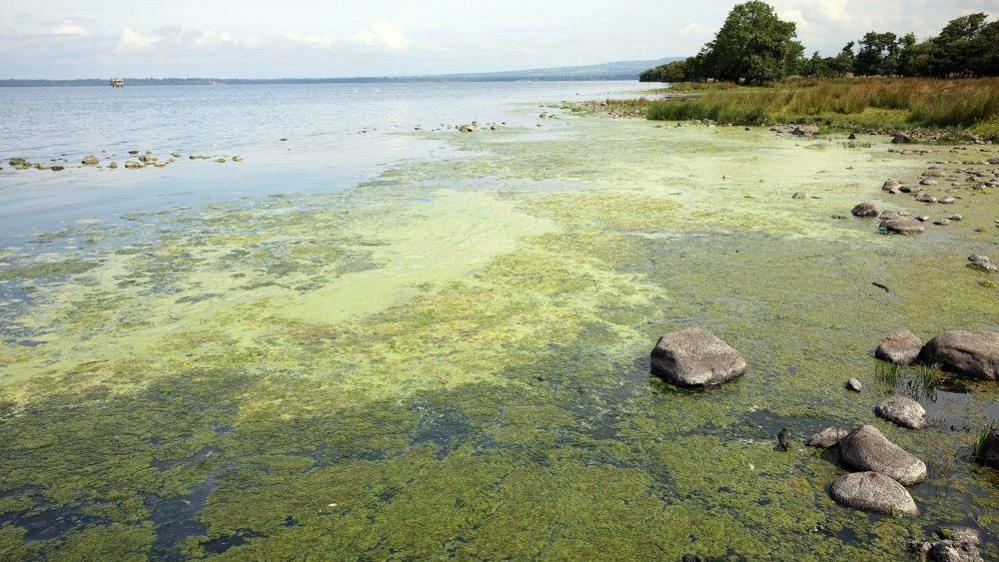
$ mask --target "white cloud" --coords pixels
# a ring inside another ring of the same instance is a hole
[[[52,30],[52,34],[59,35],[85,37],[90,36],[90,31],[78,24],[70,22],[64,22]]]
[[[153,46],[161,40],[160,36],[144,35],[130,28],[127,28],[123,31],[115,50],[119,53],[125,54],[150,50]]]
[[[310,47],[316,47],[327,48],[332,46],[334,42],[332,38],[323,36],[313,35],[301,36],[295,33],[288,32],[285,37],[288,41],[295,44]]]
[[[239,42],[234,37],[227,32],[217,34],[210,30],[204,32],[201,36],[195,38],[193,42],[194,47],[200,49],[220,46],[225,45],[235,45]]]
[[[404,35],[401,29],[396,25],[387,21],[375,21],[371,23],[371,29],[358,32],[352,37],[353,41],[364,45],[385,47],[390,50],[404,50],[408,48],[411,43]]]

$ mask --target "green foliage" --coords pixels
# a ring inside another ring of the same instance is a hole
[[[795,23],[780,21],[769,4],[755,0],[734,7],[713,41],[707,44],[697,56],[689,58],[679,66],[667,65],[646,71],[642,76],[643,81],[675,82],[714,79],[757,84],[779,80],[793,73],[816,77],[841,77],[851,73],[863,76],[999,76],[999,21],[989,21],[986,13],[974,13],[951,20],[937,36],[919,43],[913,33],[869,32],[857,43],[848,42],[837,56],[823,58],[817,51],[807,60],[802,55],[804,48],[796,40]]]
[[[756,0],[752,0],[733,8],[714,40],[703,48],[704,72],[719,80],[742,81],[757,84],[778,80],[788,76],[802,55],[803,48],[796,38],[796,27],[794,23],[780,20],[770,5]]]
[[[909,78],[896,79],[876,78],[799,79],[788,80],[771,87],[754,89],[745,88],[713,89],[695,97],[671,98],[649,103],[647,115],[650,120],[670,120],[710,119],[724,123],[750,125],[805,120],[829,120],[844,126],[884,126],[899,127],[914,126],[967,128],[986,124],[999,118],[999,79],[949,80]],[[983,136],[995,138],[995,127],[991,133]]]

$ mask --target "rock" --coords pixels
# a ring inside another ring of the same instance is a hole
[[[921,215],[915,218],[915,219],[921,222],[925,222],[930,221],[930,217],[926,215]]]
[[[916,235],[924,232],[925,228],[920,222],[910,217],[901,217],[901,218],[883,221],[879,227],[890,233],[895,233],[903,235]]]
[[[798,200],[802,200],[807,199],[810,197],[805,193],[801,192],[797,192],[792,195],[792,199]]]
[[[747,365],[743,357],[733,348],[707,331],[699,328],[694,328],[666,334],[659,339],[651,354],[651,367],[652,373],[677,386],[690,387],[704,387],[718,385],[741,376],[746,372]]]
[[[906,134],[902,133],[897,133],[893,135],[892,144],[904,144],[912,142],[912,137]]]
[[[976,530],[968,528],[959,528],[940,533],[942,540],[936,541],[910,543],[910,549],[923,554],[925,560],[932,562],[985,562],[979,549],[980,537]]]
[[[837,446],[842,439],[849,433],[847,430],[833,427],[829,427],[813,435],[806,441],[806,445],[812,447],[825,449]]]
[[[902,186],[900,182],[890,179],[885,181],[882,187],[882,190],[893,194],[899,194]]]
[[[864,511],[889,515],[898,515],[913,516],[918,515],[918,510],[909,492],[900,484],[894,480],[876,472],[867,471],[844,475],[836,480],[830,488],[830,494],[837,503],[850,508]]]
[[[899,212],[891,210],[885,210],[880,214],[879,218],[884,221],[896,219],[902,216]]]
[[[145,163],[152,163],[157,161],[158,159],[152,155],[148,153],[138,156],[138,161]]]
[[[931,204],[936,202],[937,200],[935,197],[925,192],[921,192],[916,195],[915,200],[919,202]]]
[[[940,198],[939,203],[944,204],[952,204],[956,201],[954,197],[945,197],[941,199]]]
[[[933,222],[933,224],[941,226],[946,226],[950,224],[950,220],[946,219],[939,219]]]
[[[848,139],[849,140],[855,140],[857,139],[857,135],[854,133],[849,133],[851,134],[847,137]]]
[[[460,132],[467,133],[474,133],[478,128],[477,124],[468,124],[459,126],[458,129]]]
[[[995,158],[990,158],[988,159],[988,163],[994,165],[999,165],[999,157],[993,157]]]
[[[118,166],[117,162],[112,161],[108,166],[109,169],[117,169],[118,167]]]
[[[875,352],[875,357],[883,361],[903,365],[908,365],[914,362],[918,357],[923,346],[923,342],[908,330],[904,329],[895,332],[880,342]]]
[[[99,159],[95,156],[91,155],[86,157],[81,161],[83,165],[91,166],[95,166],[99,163]]]
[[[857,217],[874,217],[878,215],[878,211],[874,204],[869,202],[863,202],[856,205],[851,211],[852,214]]]
[[[987,272],[992,272],[999,271],[999,267],[993,264],[988,256],[974,254],[968,255],[969,267]]]
[[[139,152],[138,150],[132,150],[128,151],[128,154],[132,155],[136,155],[140,153]]]
[[[819,126],[812,124],[806,125],[800,125],[795,127],[790,133],[797,136],[813,136],[819,133]]]
[[[994,427],[989,429],[988,433],[986,434],[981,442],[980,450],[976,451],[976,461],[984,465],[999,469],[999,428]]]
[[[963,216],[959,214],[954,214],[949,217],[949,220],[954,221],[959,221],[963,220]]]
[[[941,334],[931,340],[923,347],[918,360],[926,364],[939,364],[942,368],[974,379],[995,380],[999,377],[999,332],[949,331]]]
[[[858,379],[854,378],[850,378],[846,383],[845,387],[850,390],[856,392],[863,392],[864,388],[863,384]]]
[[[894,479],[904,485],[915,485],[925,480],[927,476],[927,469],[924,463],[900,447],[890,441],[873,425],[864,425],[852,431],[840,441],[840,457],[843,463],[853,469],[861,471],[875,471]]]
[[[240,156],[236,155],[238,156],[233,156],[232,159],[233,162],[241,162],[245,159],[241,156]]]
[[[925,177],[940,178],[946,175],[944,171],[939,169],[929,169],[923,173],[924,178]]]
[[[215,163],[222,164],[226,163],[228,161],[224,158],[218,158],[214,160]]]
[[[923,429],[926,425],[925,416],[927,411],[917,402],[910,398],[902,396],[888,398],[881,402],[875,409],[875,413],[880,417],[903,427],[914,429]]]
[[[52,171],[56,171],[56,172],[65,170],[64,169],[64,166],[60,165],[53,165],[51,168]]]

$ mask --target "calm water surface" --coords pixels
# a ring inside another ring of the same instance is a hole
[[[307,193],[340,190],[370,178],[390,164],[403,159],[434,157],[448,152],[445,145],[411,133],[418,127],[425,131],[472,122],[506,122],[511,126],[534,126],[540,105],[581,98],[597,98],[640,88],[636,82],[545,82],[469,83],[449,83],[209,86],[38,88],[0,88],[0,167],[0,240],[52,228],[84,218],[106,218],[125,212],[156,209],[199,200],[286,193]],[[14,171],[5,161],[17,155],[33,162],[78,164],[85,156],[92,154],[124,164],[130,150],[151,151],[161,158],[178,151],[184,159],[164,169],[102,171],[70,168],[57,175],[50,171]],[[209,161],[187,161],[191,153],[218,156],[243,155],[247,160],[239,166],[219,166]]]

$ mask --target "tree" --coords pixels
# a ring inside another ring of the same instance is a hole
[[[770,5],[757,0],[752,0],[733,8],[713,41],[707,44],[701,52],[703,59],[703,71],[708,75],[720,80],[741,81],[756,84],[783,79],[799,64],[804,48],[796,39],[796,27],[794,23],[780,20]]]
[[[862,75],[893,75],[897,73],[898,61],[898,47],[895,34],[890,32],[878,33],[873,31],[866,34],[860,42],[860,49],[856,56],[854,67],[855,74]]]

